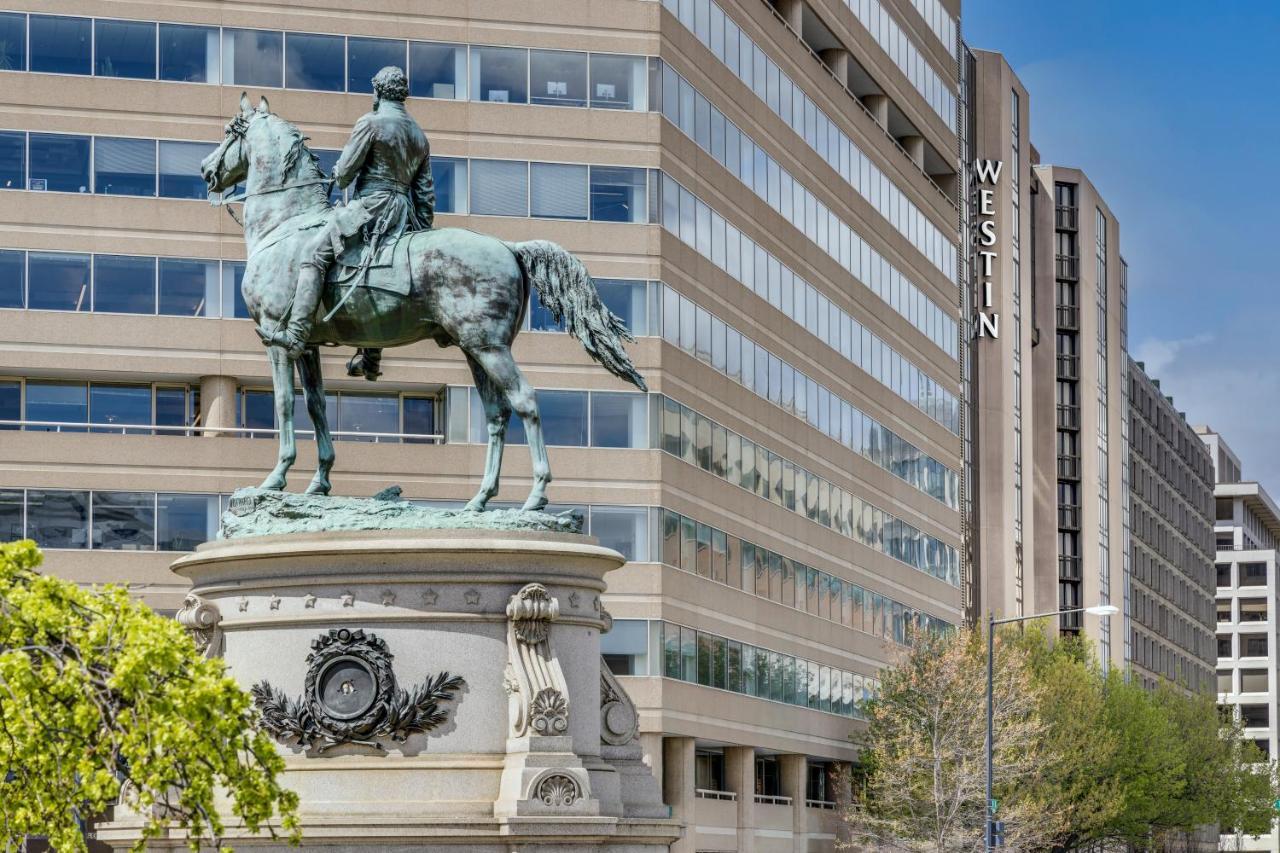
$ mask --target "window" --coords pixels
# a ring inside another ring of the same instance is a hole
[[[26,132],[1,131],[0,136],[0,189],[23,189],[27,186],[26,179]]]
[[[0,381],[0,421],[18,421],[22,419],[21,402],[21,383],[13,380]],[[7,430],[14,430],[19,428],[15,425],[0,425],[0,429]],[[13,540],[0,537],[0,543]]]
[[[539,105],[582,107],[587,106],[587,53],[541,50],[533,50],[529,52],[530,102]]]
[[[1240,674],[1240,693],[1264,693],[1268,691],[1268,674],[1266,669],[1241,669]]]
[[[1230,600],[1217,602],[1217,621],[1220,623],[1229,623],[1232,619],[1232,608]]]
[[[1267,610],[1267,601],[1265,598],[1239,599],[1239,620],[1242,622],[1259,622],[1266,621],[1268,617]]]
[[[219,28],[160,23],[158,35],[159,41],[159,79],[169,81],[217,84],[220,80],[219,65]]]
[[[545,441],[548,445],[577,446],[587,446],[588,440],[587,405],[587,394],[580,391],[553,391],[546,390],[537,392],[537,400],[540,411]]]
[[[1229,658],[1234,656],[1232,646],[1232,636],[1228,634],[1219,634],[1217,637],[1217,656],[1220,658]]]
[[[156,549],[167,551],[191,551],[198,545],[211,539],[216,535],[220,510],[218,495],[184,494],[162,494],[157,494],[156,533]]]
[[[394,434],[400,432],[398,401],[397,396],[376,394],[343,393],[339,396],[336,423],[336,430],[341,432]],[[372,441],[374,437],[344,436],[345,440],[357,440]]]
[[[29,189],[81,193],[90,193],[89,161],[90,137],[84,136],[31,133],[29,137]]]
[[[1264,760],[1270,760],[1270,741],[1267,739],[1257,739],[1253,741],[1262,756]]]
[[[155,493],[113,492],[94,492],[92,499],[93,514],[92,531],[92,547],[96,549],[123,550],[153,550],[155,546]]]
[[[0,541],[11,542],[25,538],[24,523],[24,492],[19,489],[2,489],[0,493]]]
[[[287,88],[326,91],[343,91],[345,82],[344,56],[346,40],[341,36],[309,34],[290,32],[285,35],[285,84]]]
[[[603,546],[615,549],[629,560],[645,561],[649,559],[647,534],[648,526],[648,510],[643,507],[611,507],[593,506],[590,511],[591,525],[590,530]]]
[[[1231,564],[1227,564],[1220,563],[1215,565],[1218,587],[1227,587],[1231,586]]]
[[[542,163],[530,163],[529,170],[531,216],[542,217],[586,220],[588,215],[587,188],[588,168],[581,165]]]
[[[425,42],[409,42],[409,64],[410,94],[415,97],[450,99],[466,99],[466,63],[467,51],[465,45],[431,43]]]
[[[646,413],[647,407],[647,398],[645,394],[602,392],[592,392],[591,397],[591,443],[593,447],[643,448],[648,446]]]
[[[628,620],[620,619],[614,621],[612,630],[600,637],[601,655],[612,673],[616,675],[648,675],[648,623],[643,620]]]
[[[471,172],[471,213],[480,215],[528,216],[528,164],[522,161],[484,160],[474,160],[470,162]]]
[[[91,73],[92,67],[91,54],[92,36],[90,19],[86,18],[38,15],[31,15],[29,21],[30,70],[34,72],[87,75]]]
[[[93,310],[99,312],[146,314],[156,314],[156,259],[152,257],[143,257],[96,255],[94,259],[94,283]]]
[[[403,430],[404,434],[421,435],[436,435],[436,398],[422,397],[404,397],[402,401],[403,413]],[[405,439],[406,442],[420,442],[424,439]]]
[[[468,213],[468,162],[464,159],[437,157],[432,156],[430,164],[436,195],[436,212],[464,214]]]
[[[94,141],[94,186],[97,193],[117,195],[152,196],[156,195],[156,141],[148,139],[133,139],[98,137]]]
[[[162,258],[159,262],[159,298],[158,313],[163,315],[216,317],[220,315],[220,298],[219,265],[217,261],[209,261]]]
[[[0,308],[25,308],[25,275],[26,255],[23,251],[0,250]]]
[[[114,424],[130,425],[152,424],[152,388],[148,385],[121,385],[92,383],[89,387],[89,423],[109,425]],[[92,432],[120,432],[120,429],[93,428]],[[130,430],[131,433],[145,433],[149,430]]]
[[[29,308],[40,310],[67,310],[72,311],[89,310],[90,256],[86,254],[28,252],[29,280],[27,303]]]
[[[1249,563],[1240,563],[1238,567],[1239,573],[1239,586],[1265,586],[1267,579],[1267,563],[1251,562]]]
[[[94,21],[95,74],[99,76],[142,79],[156,79],[156,23],[148,22],[98,19]]]
[[[242,292],[242,283],[245,267],[244,262],[224,261],[222,265],[223,293],[223,308],[224,316],[239,318],[248,318],[249,316]]]
[[[158,426],[188,426],[194,423],[198,413],[198,387],[190,394],[185,386],[170,387],[158,386],[155,390],[155,397],[153,423]],[[182,433],[162,432],[160,434],[180,434]]]
[[[1232,670],[1217,670],[1217,691],[1220,693],[1228,693],[1233,692],[1233,688],[1232,679],[1233,675]]]
[[[177,142],[161,140],[159,144],[159,196],[169,198],[206,199],[207,189],[200,172],[200,162],[217,148],[213,143],[187,142]]]
[[[1242,634],[1240,636],[1240,657],[1265,657],[1267,654],[1267,634]]]
[[[26,15],[19,13],[0,12],[0,71],[26,71],[26,54],[27,38]]]
[[[601,54],[592,54],[590,58],[590,105],[595,108],[644,110],[648,108],[646,63],[644,57]]]
[[[76,383],[45,381],[27,381],[26,389],[25,419],[32,422],[66,423],[82,424],[88,422],[87,385],[83,383]],[[53,426],[26,426],[27,430],[44,431],[59,429]],[[83,429],[71,429],[63,428],[62,431],[83,431]]]
[[[1244,727],[1249,728],[1260,728],[1269,726],[1269,709],[1267,705],[1240,705],[1241,716]]]
[[[521,48],[491,47],[472,47],[471,52],[471,99],[478,101],[509,103],[528,103],[527,87],[528,51]]]
[[[385,66],[395,66],[407,70],[406,57],[406,42],[400,40],[347,37],[347,92],[372,93],[372,77]]]
[[[704,750],[700,749],[695,752],[695,788],[706,791],[722,792],[726,791],[724,769],[724,756],[722,751]]]
[[[89,543],[88,519],[89,515],[89,493],[85,491],[28,490],[26,511],[27,519],[27,535],[43,548],[59,548],[80,549],[87,548]]]
[[[774,756],[762,756],[756,758],[755,794],[765,796],[781,796],[781,775],[778,759]]]
[[[224,28],[222,32],[222,70],[225,84],[270,87],[280,87],[282,82],[283,36],[282,32]]]
[[[644,169],[637,168],[592,166],[590,180],[591,218],[598,221],[644,223],[648,221],[646,185],[646,173]]]
[[[651,330],[649,321],[648,286],[646,282],[620,280],[596,279],[595,283],[603,303],[626,324],[633,335],[643,336],[655,333],[656,329]]]

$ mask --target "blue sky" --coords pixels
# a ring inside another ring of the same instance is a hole
[[[1031,139],[1045,162],[1079,167],[1089,174],[1120,222],[1122,251],[1130,270],[1129,345],[1192,423],[1209,423],[1242,458],[1246,479],[1257,479],[1280,498],[1280,274],[1280,26],[1280,2],[1112,0],[963,0],[963,35],[970,46],[1002,52],[1031,94]]]

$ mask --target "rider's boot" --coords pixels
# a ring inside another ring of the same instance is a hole
[[[283,329],[277,329],[270,337],[267,343],[281,345],[287,349],[290,355],[296,357],[306,348],[312,331],[323,284],[323,273],[318,267],[311,264],[305,264],[300,267],[297,287],[287,326]]]
[[[351,358],[347,365],[347,375],[353,377],[363,376],[367,381],[376,381],[382,374],[380,367],[382,348],[358,348],[356,355]]]

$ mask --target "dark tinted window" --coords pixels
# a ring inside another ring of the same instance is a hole
[[[159,141],[159,196],[170,198],[206,199],[207,189],[199,168],[201,161],[217,148],[213,143]]]
[[[21,412],[21,384],[15,380],[0,380],[0,421],[18,421],[22,419]],[[0,425],[0,429],[9,430],[19,429],[16,425]],[[13,541],[0,536],[0,542]]]
[[[159,259],[159,297],[158,314],[184,316],[219,316],[220,275],[218,261],[209,261],[174,259]]]
[[[290,88],[331,91],[342,91],[344,87],[344,38],[339,36],[293,33],[286,33],[286,52],[285,85]]]
[[[148,196],[156,195],[156,144],[154,140],[98,137],[94,142],[95,150],[94,155],[95,191],[102,194]]]
[[[94,49],[95,53],[95,73],[100,76],[145,79],[156,79],[156,23],[100,19],[95,21]]]
[[[24,495],[21,489],[6,489],[0,491],[0,542],[10,542],[25,538],[23,519],[24,511]]]
[[[409,62],[410,94],[415,97],[458,99],[465,97],[466,63],[466,46],[420,42],[410,42],[409,47]]]
[[[646,171],[638,168],[591,166],[590,182],[591,218],[598,221],[631,222],[640,223],[647,221],[646,195]]]
[[[283,35],[279,32],[224,28],[222,34],[223,59],[222,64],[223,83],[238,85],[280,87],[282,80]]]
[[[26,134],[22,132],[0,131],[0,189],[23,189],[27,186],[25,180],[26,146]]]
[[[0,12],[0,71],[26,71],[26,15],[18,13]]]
[[[218,513],[218,499],[216,495],[162,494],[157,495],[157,527],[156,547],[160,550],[185,551],[194,550],[195,546],[209,540],[216,528]]]
[[[528,51],[520,48],[492,47],[472,47],[471,52],[471,87],[473,100],[509,103],[527,103]]]
[[[25,274],[25,253],[20,251],[6,250],[0,250],[0,308],[24,308]]]
[[[159,77],[163,80],[186,82],[217,83],[219,79],[219,33],[217,28],[160,23],[159,28]]]
[[[29,143],[30,155],[29,188],[35,190],[88,193],[90,189],[89,162],[90,158],[90,138],[85,136],[31,133]]]
[[[150,385],[122,385],[93,383],[89,390],[89,419],[91,423],[105,425],[101,428],[93,428],[92,432],[121,432],[120,425],[148,425],[152,423],[152,390]],[[148,430],[130,430],[134,433],[146,433]]]
[[[29,277],[27,304],[29,308],[43,310],[89,311],[91,304],[89,291],[90,273],[90,255],[83,254],[31,252],[28,259]]]
[[[406,69],[406,42],[401,40],[349,37],[347,41],[347,88],[348,92],[372,93],[372,77],[385,66],[392,66]]]
[[[155,546],[155,492],[93,492],[92,547],[98,549],[127,550],[153,550]]]
[[[532,50],[529,56],[530,84],[530,103],[545,105],[582,107],[587,104],[587,54],[563,51]]]
[[[96,255],[94,261],[94,287],[93,310],[100,312],[143,314],[154,314],[156,310],[155,285],[156,259],[151,257]]]
[[[436,213],[455,213],[464,214],[468,212],[468,185],[467,181],[468,165],[466,160],[441,157],[432,157],[430,163],[436,196]]]
[[[89,537],[88,525],[89,507],[89,493],[85,491],[29,490],[27,494],[27,535],[44,548],[87,548]]]
[[[30,70],[36,72],[89,75],[92,69],[91,56],[92,33],[90,19],[57,16],[31,15],[30,20]]]

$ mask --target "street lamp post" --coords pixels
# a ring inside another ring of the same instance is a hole
[[[994,658],[994,628],[1000,625],[1083,612],[1099,616],[1111,616],[1119,613],[1119,607],[1107,604],[1090,607],[1068,609],[1017,617],[997,619],[989,612],[988,622],[987,665],[987,704],[986,771],[986,814],[984,848],[989,853],[995,848],[994,828],[995,824],[995,811],[993,793],[994,715],[993,706]]]

